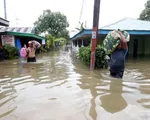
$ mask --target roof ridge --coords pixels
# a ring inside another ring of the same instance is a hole
[[[130,19],[128,18],[125,18],[121,19],[115,22],[104,26],[99,29],[102,29],[109,26],[116,24],[127,19]]]
[[[115,22],[104,26],[99,29],[102,29],[106,27],[109,27],[110,26],[118,23],[128,19],[133,20],[140,21],[138,22],[143,22],[150,23],[150,21],[142,20],[139,19],[126,17],[126,18],[121,19]]]
[[[35,28],[31,27],[0,27],[0,30],[4,30],[6,32],[14,32],[27,33],[33,33],[33,29]]]
[[[143,22],[147,22],[150,23],[150,21],[146,20],[142,20],[138,19],[130,18],[131,19]]]

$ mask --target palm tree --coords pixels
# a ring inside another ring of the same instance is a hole
[[[79,31],[83,31],[84,30],[83,21],[81,24],[79,21],[80,27],[81,28],[75,28]]]

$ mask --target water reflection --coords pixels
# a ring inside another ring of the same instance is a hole
[[[123,96],[122,97],[123,89],[123,81],[121,80],[111,80],[110,85],[109,93],[101,96],[100,98],[101,102],[101,106],[108,112],[113,113],[119,112],[127,107],[127,103]]]
[[[76,66],[75,72],[82,74],[80,81],[79,87],[83,90],[90,90],[91,94],[90,105],[89,114],[93,120],[97,120],[101,118],[99,112],[105,110],[105,112],[113,114],[117,114],[118,112],[118,115],[125,112],[128,108],[128,106],[130,102],[127,102],[127,100],[132,101],[132,104],[136,106],[137,105],[136,101],[146,108],[149,109],[150,101],[149,97],[145,98],[142,97],[142,95],[138,94],[138,90],[139,90],[141,94],[150,94],[149,88],[150,82],[150,80],[145,79],[149,76],[145,76],[145,71],[144,67],[142,64],[141,66],[138,64],[132,68],[128,67],[130,69],[126,69],[125,73],[125,77],[122,80],[109,77],[109,74],[107,70],[98,71],[90,72],[88,68],[86,66],[79,64],[79,61],[74,61],[74,65]],[[130,94],[132,95],[137,94],[138,97],[134,97],[130,99]],[[144,82],[144,81],[148,84],[140,84]],[[143,112],[145,111],[141,109],[141,110],[144,114],[148,114]],[[143,68],[138,68],[138,66],[142,67]],[[150,71],[150,69],[146,70],[146,71]],[[106,114],[107,117],[110,114]],[[141,119],[141,116],[139,116],[139,119]],[[127,97],[127,99],[124,98]],[[137,99],[140,98],[140,100]]]
[[[65,51],[60,51],[38,56],[38,62],[35,64],[19,63],[19,61],[6,61],[0,64],[0,119],[6,120],[19,119],[24,119],[29,120],[33,119],[44,120],[55,119],[60,120],[58,119],[64,120],[68,119],[77,120],[75,119],[84,120],[114,120],[118,119],[127,120],[125,119],[132,120],[138,118],[137,120],[147,120],[150,118],[148,115],[150,107],[150,76],[145,72],[150,72],[150,69],[146,66],[150,65],[149,62],[143,63],[128,63],[123,80],[115,79],[109,77],[108,70],[99,70],[91,71],[84,65],[78,60],[73,58],[71,53],[69,49],[65,49]]]
[[[99,79],[93,79],[92,77],[93,73],[89,71],[85,71],[83,70],[85,69],[81,70],[82,71],[84,71],[84,76],[83,75],[79,81],[82,83],[78,84],[81,89],[86,90],[86,89],[90,90],[91,96],[90,103],[91,103],[90,107],[89,114],[92,118],[94,120],[96,120],[97,117],[96,106],[95,100],[98,95],[96,88],[99,82]],[[77,68],[76,70],[79,74],[80,72],[80,68],[79,71]]]
[[[101,107],[105,110],[110,113],[114,113],[119,112],[126,108],[127,107],[127,103],[126,101],[122,95],[123,91],[123,81],[121,80],[109,79],[111,80],[104,80],[107,78],[103,78],[101,74],[97,74],[96,72],[85,71],[83,69],[84,73],[84,74],[79,81],[82,83],[78,84],[80,88],[84,90],[89,89],[91,93],[91,97],[92,96],[90,100],[91,106],[89,111],[89,115],[91,116],[93,120],[97,120],[98,116],[98,112],[96,108],[99,106],[99,108]],[[80,70],[81,69],[76,69],[77,72],[80,73]],[[82,73],[83,75],[83,72]],[[104,79],[101,79],[102,78]]]

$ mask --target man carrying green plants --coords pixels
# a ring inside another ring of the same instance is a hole
[[[113,52],[112,51],[110,62],[110,74],[112,77],[121,78],[123,77],[125,65],[125,57],[128,51],[127,41],[124,36],[120,31],[117,31],[120,36],[120,42],[119,44]]]

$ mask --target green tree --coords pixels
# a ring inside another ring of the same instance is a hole
[[[150,0],[148,0],[145,5],[145,9],[141,12],[139,19],[141,20],[145,20],[150,21]]]
[[[52,12],[49,10],[44,10],[42,15],[40,15],[38,19],[34,24],[35,30],[34,32],[37,34],[45,33],[46,34],[51,34],[52,36],[59,37],[65,37],[65,38],[69,37],[69,33],[67,29],[68,26],[69,28],[69,25],[67,21],[67,17],[59,12]]]

